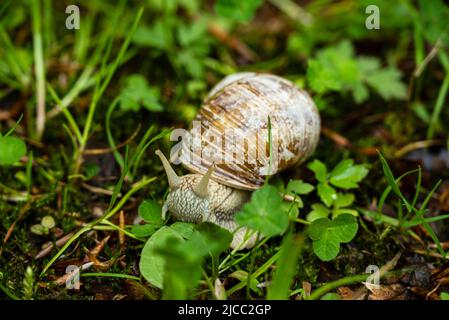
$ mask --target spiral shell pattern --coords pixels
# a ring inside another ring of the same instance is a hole
[[[194,120],[187,136],[183,138],[180,157],[182,164],[191,172],[204,174],[213,163],[216,167],[212,179],[228,186],[245,190],[254,190],[263,185],[265,177],[301,163],[312,154],[318,143],[320,131],[320,119],[318,111],[313,101],[305,91],[299,89],[291,82],[278,76],[259,73],[238,73],[226,77],[211,90]]]

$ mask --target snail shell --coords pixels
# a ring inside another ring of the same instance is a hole
[[[230,75],[217,84],[209,93],[198,113],[189,132],[182,142],[180,161],[190,172],[205,174],[211,165],[215,163],[215,170],[210,178],[227,186],[244,190],[253,190],[263,186],[265,175],[270,175],[299,164],[311,155],[318,143],[320,130],[320,118],[317,108],[308,94],[287,80],[271,74],[251,73],[246,72]],[[272,151],[271,164],[270,162],[270,144]]]

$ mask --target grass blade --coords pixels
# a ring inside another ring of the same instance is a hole
[[[280,251],[280,256],[272,282],[268,289],[267,298],[269,300],[285,300],[289,298],[289,290],[296,272],[297,263],[302,251],[304,238],[300,236],[296,236],[290,231],[284,238]]]
[[[381,161],[382,167],[385,177],[393,192],[403,200],[404,204],[407,208],[408,212],[412,212],[412,208],[410,204],[407,200],[403,195],[399,188],[399,187],[389,166],[386,160],[380,152],[378,152]]]
[[[44,130],[46,117],[45,102],[45,83],[46,85],[45,76],[45,67],[42,36],[42,12],[40,4],[40,1],[32,1],[31,7],[32,11],[33,40],[34,63],[35,67],[36,81],[36,129],[37,139],[41,138]]]
[[[439,116],[442,110],[446,97],[449,87],[449,72],[446,72],[446,76],[445,77],[438,93],[438,95],[431,117],[429,127],[427,133],[427,139],[432,139],[434,135],[438,122]]]

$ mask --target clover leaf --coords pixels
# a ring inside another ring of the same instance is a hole
[[[306,183],[301,180],[290,180],[288,184],[286,190],[287,194],[294,194],[303,195],[308,194],[314,190],[314,186],[308,183]]]
[[[133,225],[131,231],[135,236],[144,238],[149,236],[159,229],[163,224],[163,220],[161,216],[161,211],[162,209],[158,202],[151,200],[145,200],[139,205],[138,212],[139,216],[147,223],[143,224],[139,224]]]
[[[250,21],[253,17],[258,7],[262,4],[263,0],[247,0],[243,1],[239,0],[218,0],[215,4],[215,9],[216,13],[220,16],[225,17],[230,20],[241,22],[246,22]]]
[[[156,87],[149,86],[147,81],[143,75],[135,74],[128,77],[124,87],[121,91],[119,99],[120,99],[120,108],[123,110],[139,111],[142,106],[148,110],[157,112],[163,110],[163,108],[159,101],[160,93],[158,88]]]
[[[339,187],[344,189],[357,188],[360,181],[368,174],[368,170],[365,166],[361,165],[354,165],[353,159],[347,159],[342,161],[334,168],[330,174],[330,181],[334,186]]]
[[[319,160],[315,159],[306,166],[315,173],[315,176],[318,181],[317,192],[321,200],[327,207],[331,207],[335,201],[339,200],[339,196],[335,187],[345,189],[357,188],[359,182],[365,178],[368,173],[368,170],[366,166],[361,164],[355,165],[353,159],[346,159],[337,164],[329,173],[325,165]],[[351,198],[340,198],[340,201],[343,201],[343,205],[339,204],[338,206],[343,207],[345,201],[349,201]]]
[[[406,97],[406,86],[401,81],[401,72],[394,66],[389,66],[382,68],[380,61],[374,57],[370,57],[356,56],[354,48],[351,42],[347,41],[343,41],[335,45],[318,51],[314,58],[309,59],[308,63],[307,78],[309,84],[312,89],[318,93],[322,94],[333,91],[346,92],[351,92],[356,103],[361,103],[365,101],[369,98],[369,87],[379,94],[384,100],[398,99],[402,99]]]
[[[24,142],[20,139],[16,137],[6,136],[0,136],[0,165],[6,166],[7,165],[11,165],[20,160],[20,158],[26,154],[26,146]]]
[[[358,230],[357,219],[353,215],[347,214],[343,214],[338,216],[332,220],[332,229],[342,243],[347,243],[351,241],[355,236]]]
[[[328,208],[322,204],[318,203],[312,204],[312,209],[307,216],[307,220],[312,222],[313,221],[322,218],[327,218],[331,212],[329,208]]]
[[[253,192],[250,202],[245,204],[240,212],[236,215],[235,219],[240,225],[249,227],[251,229],[258,231],[268,237],[281,234],[285,231],[288,225],[288,217],[282,206],[282,198],[274,186],[267,185]]]
[[[353,215],[347,214],[340,214],[332,220],[325,218],[321,218],[313,221],[309,228],[309,236],[313,241],[313,249],[315,254],[323,261],[329,261],[333,259],[337,256],[340,249],[340,244],[350,242],[355,236],[358,230],[358,225],[357,220]]]
[[[310,162],[307,166],[307,168],[314,172],[315,174],[316,179],[320,182],[324,182],[326,180],[327,174],[327,169],[324,163],[323,163],[317,159],[313,160],[315,161]]]
[[[187,223],[177,222],[170,226],[163,226],[152,235],[145,244],[142,250],[139,266],[142,276],[151,284],[159,288],[163,288],[163,280],[165,269],[165,261],[163,257],[156,252],[156,248],[162,246],[170,239],[174,238],[184,242],[185,237],[179,232],[175,226],[179,224],[183,224],[183,227],[193,229],[193,225]]]
[[[318,194],[323,202],[328,207],[332,205],[333,201],[337,199],[337,193],[335,189],[330,185],[327,182],[318,184],[317,189]]]
[[[139,216],[146,222],[148,223],[161,224],[163,220],[162,221],[161,213],[162,209],[160,205],[157,201],[151,200],[145,200],[139,205],[138,212]]]
[[[178,237],[172,237],[155,248],[155,254],[160,256],[164,260],[163,285],[164,289],[163,294],[164,299],[187,299],[191,290],[198,284],[201,274],[201,267],[205,258],[209,255],[216,256],[229,247],[232,237],[230,232],[212,223],[204,223],[197,226],[189,238],[185,241]]]

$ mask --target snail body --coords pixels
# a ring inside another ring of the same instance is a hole
[[[320,118],[316,107],[309,95],[295,86],[290,81],[274,75],[251,73],[238,73],[226,77],[211,90],[195,118],[187,135],[182,139],[179,160],[192,174],[178,177],[162,153],[157,151],[166,172],[171,190],[164,205],[163,213],[170,212],[175,219],[197,223],[208,221],[219,225],[235,233],[230,247],[242,249],[252,247],[258,237],[254,233],[248,237],[248,230],[239,227],[234,220],[234,216],[250,198],[250,191],[260,188],[264,184],[265,177],[300,164],[312,154],[318,142],[320,130]]]

